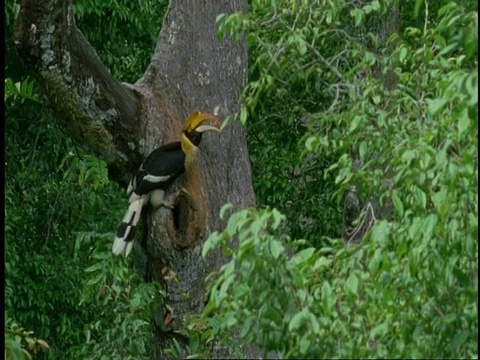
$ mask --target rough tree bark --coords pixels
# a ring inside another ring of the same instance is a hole
[[[71,0],[22,0],[15,31],[15,42],[19,53],[42,85],[52,108],[71,136],[107,162],[111,178],[125,186],[144,157],[155,148],[165,143],[179,139],[181,123],[191,111],[198,110],[217,114],[221,119],[237,111],[239,94],[245,84],[247,52],[244,42],[235,44],[229,39],[218,41],[215,20],[218,14],[245,10],[247,0],[212,1],[206,0],[192,0],[172,1],[166,16],[152,60],[144,75],[134,84],[121,84],[111,76],[81,32],[76,28]],[[181,187],[185,187],[190,195],[180,192],[174,200],[174,210],[162,209],[149,214],[147,230],[142,241],[146,256],[145,268],[147,280],[156,280],[164,283],[167,294],[163,304],[159,304],[155,332],[154,359],[169,358],[163,350],[170,345],[174,335],[173,330],[181,328],[189,314],[198,314],[204,306],[206,288],[203,280],[209,272],[220,267],[224,261],[219,253],[212,254],[206,261],[202,261],[200,251],[202,243],[211,232],[222,228],[218,214],[222,205],[228,201],[238,208],[255,205],[244,129],[237,124],[231,124],[218,137],[213,134],[204,135],[195,177],[185,178],[171,190],[172,194]],[[167,268],[170,275],[175,274],[179,282],[163,282]],[[227,356],[218,349],[215,356]],[[168,315],[167,304],[174,310]]]

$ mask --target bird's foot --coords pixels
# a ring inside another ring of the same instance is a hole
[[[186,188],[183,188],[179,190],[181,192],[189,196],[190,197],[192,196],[188,191]]]
[[[191,194],[185,189],[187,188],[181,188],[171,195],[172,198],[175,199],[181,195],[182,193],[188,196],[189,197],[191,197]]]
[[[191,197],[190,193],[184,188],[182,188],[168,196],[168,200],[164,198],[162,200],[160,204],[159,205],[172,210],[176,204],[176,200],[182,193],[188,195],[186,196]]]
[[[162,202],[162,206],[167,207],[165,208],[173,209],[175,205],[176,201],[176,200],[180,195],[180,194],[184,193],[190,196],[190,193],[184,188],[182,188],[178,190],[170,195],[168,200],[165,200],[165,198]]]
[[[162,203],[163,208],[164,207],[172,210],[173,209],[175,204],[174,205],[174,201],[170,200],[168,201],[164,200]]]

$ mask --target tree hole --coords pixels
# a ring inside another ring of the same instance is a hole
[[[184,242],[188,232],[189,225],[192,219],[190,219],[191,213],[188,200],[184,197],[179,197],[172,210],[173,225],[177,241]]]
[[[200,211],[198,206],[190,194],[191,193],[184,191],[186,192],[180,192],[175,199],[173,208],[171,210],[171,214],[170,219],[167,223],[167,231],[171,240],[175,247],[182,248],[188,248],[195,243],[198,238],[203,222],[202,212]]]
[[[172,214],[175,231],[178,232],[180,228],[180,208],[179,204],[175,204],[175,205],[172,210]]]

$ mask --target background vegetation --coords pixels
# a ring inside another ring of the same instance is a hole
[[[339,1],[251,0],[249,13],[218,17],[220,35],[246,33],[249,50],[249,77],[239,118],[246,126],[258,207],[230,214],[228,204],[221,215],[229,219],[227,228],[212,235],[204,247],[204,253],[219,245],[232,260],[211,278],[214,283],[205,312],[185,330],[190,337],[189,349],[172,348],[179,356],[206,356],[209,344],[216,337],[229,347],[234,333],[246,344],[255,344],[266,352],[284,358],[357,357],[397,357],[478,358],[478,152],[478,37],[477,2],[406,1],[399,4],[399,32],[391,36],[381,32],[393,5],[390,1],[372,1],[364,5]],[[11,37],[17,6],[15,0],[6,0],[6,59],[5,100],[6,124],[5,181],[5,265],[6,351],[8,358],[149,358],[150,350],[149,306],[161,289],[154,284],[144,284],[132,261],[113,259],[110,252],[112,233],[124,209],[123,190],[109,181],[105,163],[77,146],[59,129],[42,96],[15,53]],[[122,81],[134,81],[143,73],[153,51],[166,4],[158,1],[117,1],[106,6],[85,0],[75,2],[76,22],[114,75]],[[392,218],[377,221],[361,245],[345,245],[341,238],[344,194],[355,185],[360,198],[392,202]],[[396,87],[386,89],[383,75],[395,74]],[[238,235],[239,247],[232,251],[228,241]]]

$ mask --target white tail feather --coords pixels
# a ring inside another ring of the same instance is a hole
[[[125,251],[125,256],[128,256],[132,249],[133,245],[133,238],[130,239],[129,235],[136,226],[140,218],[141,212],[144,203],[144,199],[145,198],[141,197],[130,204],[128,209],[123,219],[113,243],[112,250],[113,254],[118,255]]]
[[[130,242],[128,242],[126,248],[125,253],[125,257],[127,257],[130,253],[133,247],[133,240]]]

